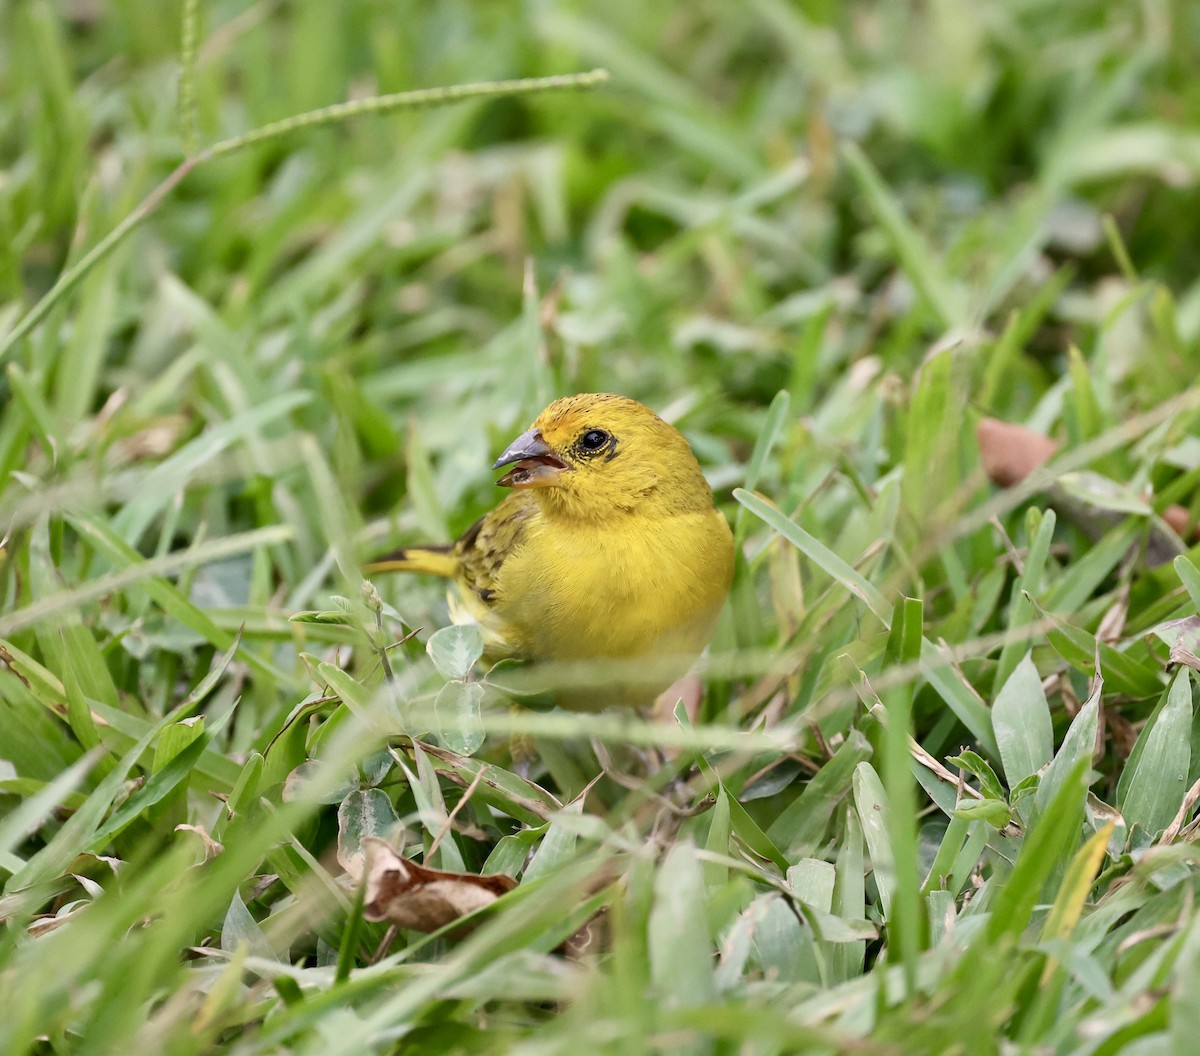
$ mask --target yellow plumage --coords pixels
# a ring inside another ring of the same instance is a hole
[[[371,564],[371,571],[418,571],[454,580],[450,609],[456,622],[477,621],[483,630],[488,660],[512,657],[533,661],[556,685],[558,702],[575,709],[648,702],[689,667],[707,643],[732,578],[733,548],[730,530],[683,436],[637,401],[610,394],[583,394],[554,401],[493,466],[514,465],[497,483],[515,490],[451,546],[407,548]]]

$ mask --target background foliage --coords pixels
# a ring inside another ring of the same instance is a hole
[[[5,406],[0,422],[0,918],[0,1047],[6,1052],[577,1052],[583,1037],[594,1051],[1160,1054],[1193,1046],[1200,953],[1192,817],[1200,768],[1193,717],[1200,559],[1158,517],[1171,502],[1200,513],[1200,412],[1199,9],[1186,0],[722,3],[310,0],[185,4],[138,0],[25,0],[0,7],[0,328]],[[697,716],[589,717],[479,705],[459,641],[422,646],[447,617],[438,585],[397,579],[363,596],[359,561],[393,542],[451,538],[494,502],[490,459],[553,395],[617,390],[647,401],[686,432],[735,526],[743,554]],[[470,936],[425,936],[366,923],[345,872],[368,834],[387,835],[432,867],[520,879]],[[246,143],[243,133],[321,106],[425,87],[590,70],[610,70],[608,86],[353,118]],[[986,482],[973,427],[983,415],[1026,424],[1061,444],[1050,472],[1003,493]],[[148,218],[36,317],[27,314],[71,266],[140,207]],[[608,940],[576,958],[553,952],[599,909]],[[226,154],[177,172],[198,147],[233,141]]]

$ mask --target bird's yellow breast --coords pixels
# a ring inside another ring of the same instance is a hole
[[[622,517],[601,525],[568,519],[537,518],[529,524],[519,549],[506,560],[496,584],[498,596],[492,612],[503,621],[503,648],[536,661],[618,660],[651,659],[665,674],[647,674],[647,683],[659,691],[692,662],[707,642],[732,578],[733,555],[730,531],[724,517],[712,508],[659,518]],[[628,680],[631,671],[613,672],[617,680]]]

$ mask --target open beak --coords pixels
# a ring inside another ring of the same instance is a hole
[[[547,487],[557,485],[560,474],[569,469],[566,463],[556,455],[537,430],[530,429],[517,438],[502,454],[493,465],[493,469],[516,463],[515,467],[497,481],[498,486],[517,488]]]

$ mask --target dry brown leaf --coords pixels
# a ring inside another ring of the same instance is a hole
[[[1173,630],[1177,632],[1176,638],[1170,645],[1168,665],[1184,665],[1200,672],[1200,619],[1197,615],[1169,622],[1162,627],[1162,631]]]
[[[36,916],[29,923],[26,930],[30,937],[36,938],[55,930],[67,923],[78,913],[85,909],[88,904],[81,902],[62,915],[50,914],[44,914]]]
[[[118,440],[117,446],[125,460],[134,461],[164,457],[172,452],[189,424],[187,418],[180,414],[171,414],[149,419],[137,431]]]
[[[591,917],[567,939],[561,944],[557,951],[575,960],[591,954],[601,954],[611,947],[611,925],[606,908],[599,911]]]
[[[1057,450],[1057,444],[1048,438],[1023,426],[990,418],[982,418],[977,427],[977,435],[983,467],[989,478],[1000,487],[1010,487],[1018,483],[1050,459]]]
[[[1127,720],[1114,708],[1105,707],[1102,712],[1111,740],[1116,757],[1123,760],[1131,755],[1137,739],[1139,728]]]
[[[1023,426],[991,418],[982,418],[976,428],[982,464],[988,477],[1000,487],[1011,487],[1022,481],[1051,458],[1059,447],[1054,441]],[[1194,523],[1188,509],[1173,503],[1162,512],[1162,519],[1182,540],[1200,540],[1200,524]],[[1153,566],[1170,560],[1178,551],[1178,543],[1172,543],[1168,535],[1158,530],[1163,540],[1152,534],[1150,544],[1152,552],[1147,562]],[[1105,523],[1103,516],[1097,523]]]
[[[1095,632],[1095,637],[1099,642],[1112,643],[1118,642],[1124,631],[1128,615],[1130,596],[1129,582],[1125,581],[1118,590],[1114,602],[1104,613]]]
[[[1200,540],[1200,523],[1193,523],[1189,511],[1184,507],[1174,504],[1167,507],[1162,514],[1163,520],[1182,538],[1186,540]]]
[[[490,904],[516,886],[516,880],[501,874],[484,876],[429,869],[405,858],[381,839],[369,836],[362,842],[366,851],[364,917],[370,921],[388,921],[402,928],[423,932],[433,932],[456,920]]]
[[[213,860],[224,851],[224,846],[213,838],[204,826],[188,824],[177,824],[174,831],[191,833],[199,838],[203,847],[203,863]]]
[[[662,721],[671,721],[677,704],[682,702],[689,718],[694,725],[699,721],[699,713],[703,695],[703,683],[695,674],[687,674],[677,680],[655,699],[654,715]]]
[[[1200,656],[1185,647],[1178,642],[1170,649],[1169,660],[1170,665],[1184,665],[1200,672]]]
[[[1167,846],[1174,842],[1191,816],[1192,812],[1200,798],[1200,779],[1191,786],[1183,799],[1175,817],[1155,843],[1160,846]]]
[[[0,663],[8,670],[28,689],[30,685],[29,679],[20,671],[16,661],[10,652],[2,646],[0,646]],[[61,710],[65,714],[65,706]]]

